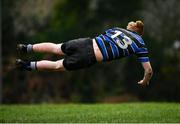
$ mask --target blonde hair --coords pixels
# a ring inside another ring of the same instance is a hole
[[[140,20],[139,20],[135,22],[136,24],[136,32],[140,34],[141,35],[145,34],[144,33],[144,23]]]

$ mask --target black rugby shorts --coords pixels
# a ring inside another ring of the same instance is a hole
[[[78,38],[80,39],[71,40],[62,44],[61,48],[62,50],[66,55],[64,59],[63,64],[66,70],[75,70],[80,69],[91,66],[92,65],[96,63],[96,59],[93,48],[93,44],[92,39],[88,38]]]

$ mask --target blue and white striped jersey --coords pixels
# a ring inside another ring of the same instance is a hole
[[[139,63],[140,62],[149,62],[148,51],[142,38],[141,37],[141,36],[134,32],[120,28],[111,28],[113,29],[109,29],[102,34],[96,37],[95,39],[100,49],[103,56],[103,61],[109,61],[115,59],[124,57],[129,56],[134,54],[137,55]]]

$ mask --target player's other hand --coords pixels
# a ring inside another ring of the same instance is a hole
[[[141,86],[148,86],[149,84],[150,83],[143,80],[142,80],[137,83]]]

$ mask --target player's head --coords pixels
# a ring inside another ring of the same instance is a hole
[[[133,31],[137,32],[138,34],[142,36],[144,33],[144,23],[141,21],[139,20],[135,22],[133,21],[129,22],[127,26],[127,29]]]

